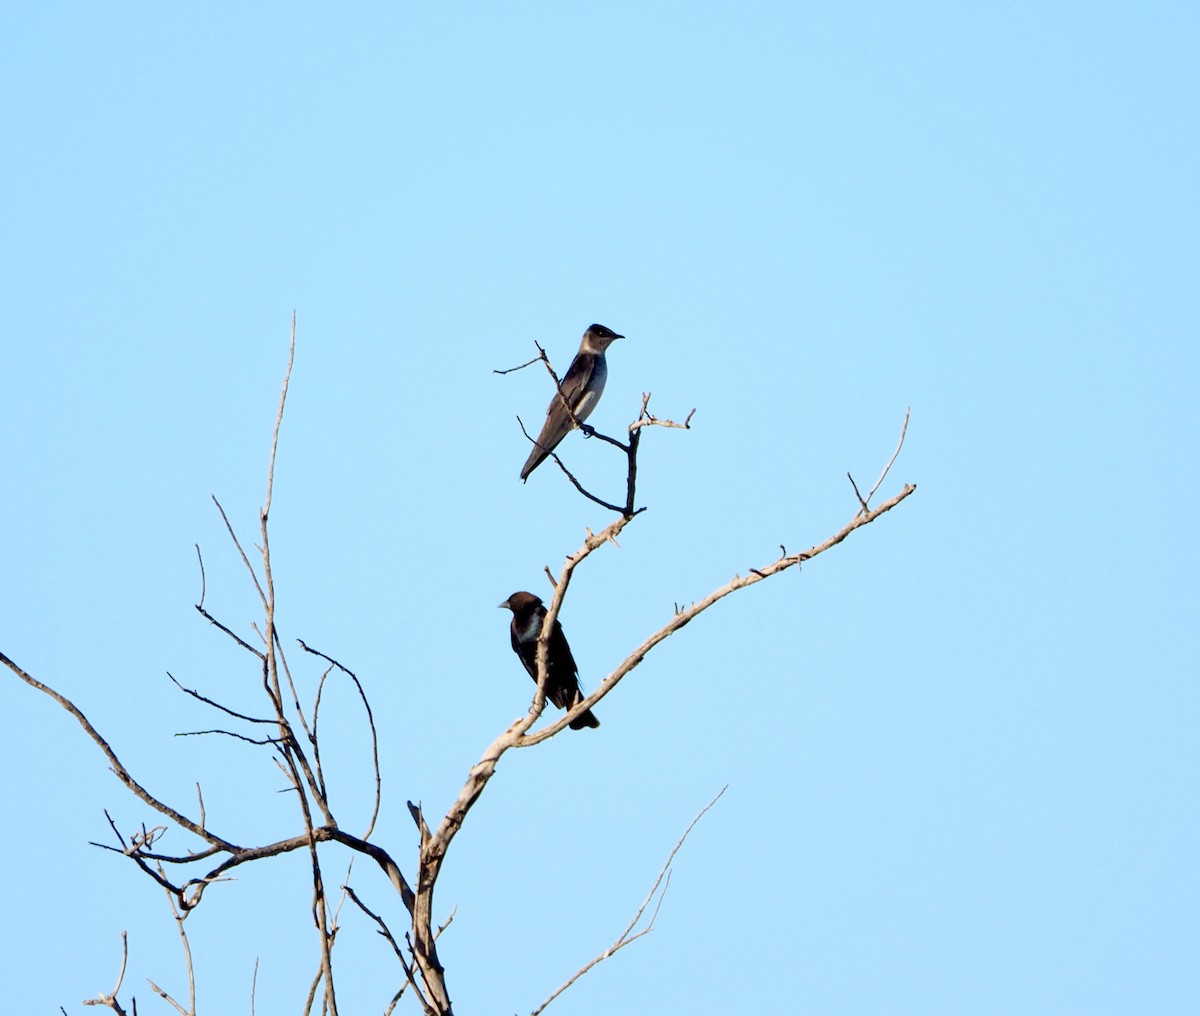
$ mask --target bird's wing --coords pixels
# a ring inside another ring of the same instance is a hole
[[[577,354],[560,384],[560,390],[573,410],[578,403],[591,377],[596,359],[593,355]],[[548,414],[552,414],[556,408],[562,413],[562,404],[556,392],[548,408]]]
[[[547,694],[559,709],[569,709],[574,703],[578,687],[577,666],[562,628],[556,619],[550,638],[549,645],[550,672],[548,676]]]
[[[536,681],[537,677],[536,670],[536,656],[531,666],[530,657],[526,645],[519,637],[517,630],[517,622],[514,617],[510,630],[510,641],[514,651],[531,677]],[[533,644],[536,652],[536,643]]]
[[[572,421],[562,403],[560,395],[556,392],[548,407],[546,419],[521,473],[521,478],[525,479],[557,446],[572,428]],[[594,369],[595,360],[594,356],[578,354],[560,383],[561,392],[573,409],[577,406]]]

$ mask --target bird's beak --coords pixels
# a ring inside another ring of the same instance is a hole
[[[617,339],[622,339],[626,337],[626,336],[618,334],[614,334],[614,338]]]
[[[511,609],[509,601],[507,599],[501,603],[496,606],[501,609],[507,608]]]

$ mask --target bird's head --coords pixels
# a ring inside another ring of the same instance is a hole
[[[534,594],[524,591],[519,591],[512,594],[497,607],[508,609],[516,616],[528,615],[542,605],[541,599]]]
[[[586,351],[594,353],[603,353],[613,341],[626,337],[617,333],[602,324],[592,323],[584,333],[581,351]]]

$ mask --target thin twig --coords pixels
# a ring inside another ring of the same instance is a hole
[[[369,839],[376,823],[381,806],[381,773],[379,759],[378,736],[370,703],[361,682],[356,675],[337,660],[308,646],[302,639],[298,641],[304,651],[322,658],[336,667],[352,680],[358,692],[366,713],[371,734],[372,746],[372,758],[375,776],[375,803],[367,830],[362,836],[363,840]],[[314,733],[315,731],[315,714],[314,716]]]
[[[592,708],[631,671],[639,665],[650,650],[720,600],[734,592],[772,577],[828,551],[842,542],[853,532],[891,510],[915,492],[917,486],[909,484],[892,498],[865,514],[859,513],[839,531],[822,542],[800,553],[782,556],[773,562],[751,570],[746,576],[738,576],[684,609],[673,611],[671,619],[639,645],[597,688],[592,694],[577,701],[570,710],[533,734],[524,734],[515,743],[521,747],[531,746],[556,734],[585,711]],[[572,569],[590,552],[582,550],[569,558],[566,566]],[[598,536],[590,537],[585,547],[603,542],[615,523]],[[560,601],[557,593],[551,605]]]
[[[892,456],[884,468],[875,484],[867,495],[866,500],[868,502],[878,490],[900,453],[904,442],[911,413],[911,407],[907,407],[906,413],[898,443]]]
[[[197,690],[185,688],[168,670],[167,675],[172,682],[184,693],[230,716],[250,723],[261,724],[271,724],[277,721],[272,719],[258,718],[249,716],[235,711],[201,694]]]
[[[259,581],[258,577],[245,552],[233,528],[223,507],[215,495],[210,495],[224,522],[228,533],[252,578],[254,584],[265,609],[266,606],[266,596]]]
[[[200,736],[213,734],[227,736],[256,746],[271,745],[281,745],[286,742],[278,737],[255,738],[222,729],[210,729],[206,730],[177,732],[174,737],[183,737]]]
[[[494,369],[493,373],[500,375],[504,375],[510,373],[523,369],[539,361],[542,357],[536,357],[518,366],[504,370]]]
[[[551,457],[579,492],[590,500],[609,510],[620,513],[624,510],[619,506],[610,503],[593,494],[586,490],[572,473],[566,467],[555,451],[547,449],[547,454]],[[524,436],[533,443],[537,443],[535,439],[531,437],[519,416],[516,418]],[[620,447],[625,447],[618,442],[614,442]]]
[[[31,687],[50,697],[74,717],[106,756],[114,775],[144,802],[170,819],[179,826],[226,850],[235,851],[239,849],[228,841],[210,832],[155,797],[137,782],[120,761],[115,752],[82,712],[68,699],[52,688],[36,680],[0,651],[0,661]]]
[[[859,502],[862,511],[869,511],[868,501],[863,498],[855,481],[851,473],[847,471],[847,477],[851,483],[856,497]]]
[[[317,691],[314,697],[312,724],[310,739],[313,749],[313,761],[320,795],[325,796],[327,791],[320,754],[320,745],[318,732],[319,710],[326,679],[333,668],[329,666],[322,674],[319,680]]]
[[[195,1016],[196,1006],[196,993],[193,960],[188,939],[184,925],[186,913],[181,914],[171,893],[167,893],[167,899],[178,928],[182,943],[189,986],[189,1006],[187,1016]],[[166,877],[160,864],[158,868],[160,876]]]
[[[594,967],[629,944],[652,931],[669,883],[671,866],[673,860],[690,833],[701,819],[717,802],[729,787],[727,783],[718,793],[693,819],[670,852],[649,892],[629,923],[610,947],[592,959],[569,978],[532,1012],[530,1016],[539,1016],[554,1000]],[[648,924],[638,932],[633,933],[651,902],[657,896],[658,900]]]
[[[127,967],[128,953],[127,931],[121,931],[122,945],[122,960],[116,984],[112,991],[107,994],[102,994],[93,999],[84,1000],[82,1004],[86,1006],[104,1005],[110,1008],[119,1016],[126,1016],[126,1012],[117,999],[122,986]]]
[[[284,377],[282,388],[272,439],[268,472],[266,498],[261,513],[264,521],[269,514],[272,498],[275,463],[280,429],[295,356],[296,317],[295,310],[292,317],[288,361]]]
[[[195,547],[197,554],[201,575],[201,596],[197,606],[202,608],[206,594],[206,581],[205,570],[201,553],[198,543],[195,543]]]

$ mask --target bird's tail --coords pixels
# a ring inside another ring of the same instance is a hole
[[[543,451],[540,445],[535,445],[521,471],[520,475],[521,481],[526,481],[529,475],[544,461],[548,454],[547,452]]]
[[[601,723],[590,709],[584,712],[569,723],[569,728],[577,730],[587,728],[598,728]]]

